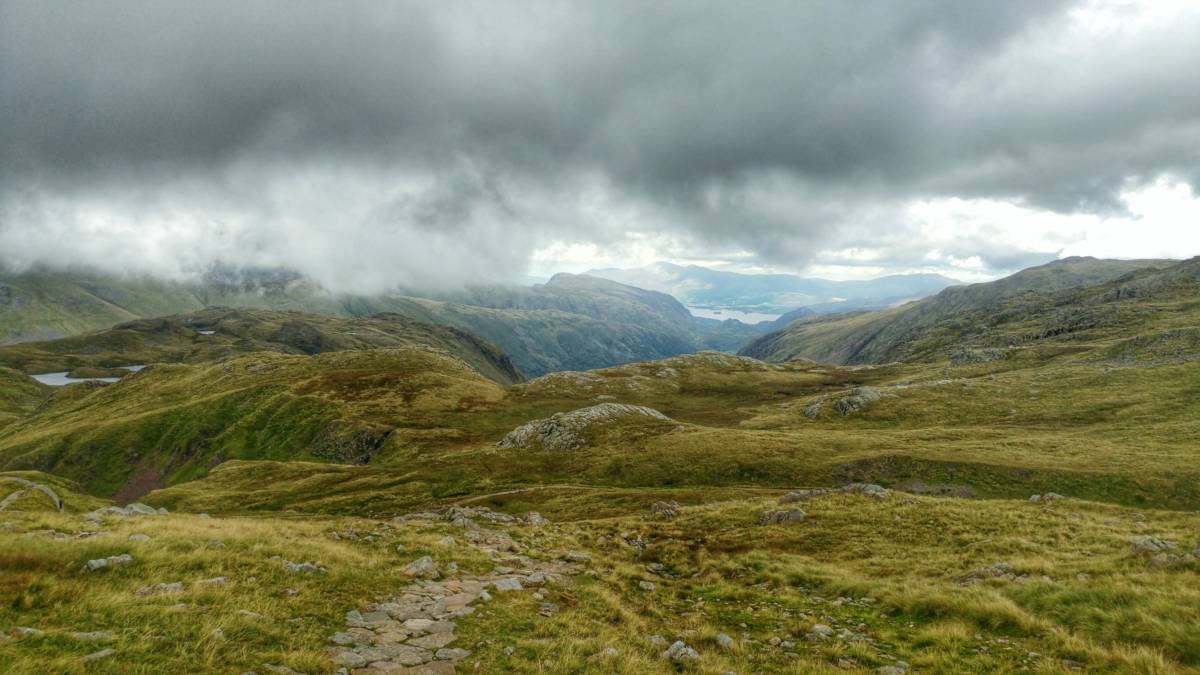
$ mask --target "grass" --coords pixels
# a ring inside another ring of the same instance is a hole
[[[854,495],[832,495],[805,502],[806,521],[783,526],[755,526],[757,514],[775,501],[751,495],[716,494],[684,508],[674,521],[647,520],[639,500],[610,500],[606,513],[591,514],[593,501],[552,495],[533,500],[525,493],[489,499],[494,506],[516,512],[536,502],[558,522],[550,527],[505,526],[523,549],[545,560],[572,548],[592,554],[594,576],[580,575],[547,592],[562,609],[550,619],[537,615],[540,603],[527,593],[498,596],[474,616],[459,621],[460,640],[482,672],[674,672],[648,636],[683,639],[704,655],[688,672],[862,672],[903,659],[922,672],[1061,672],[1070,660],[1094,672],[1188,673],[1199,669],[1197,563],[1152,569],[1128,547],[1130,536],[1151,535],[1195,546],[1200,516],[1170,511],[1141,512],[1106,504],[1066,500],[1047,505],[1001,500],[975,501],[895,495],[881,502]],[[460,532],[448,524],[272,514],[201,517],[189,514],[111,519],[101,527],[85,527],[76,514],[8,513],[0,537],[0,626],[33,626],[46,634],[0,642],[0,667],[6,672],[85,672],[82,657],[104,646],[71,639],[70,631],[112,630],[115,655],[91,665],[87,672],[245,671],[273,662],[307,672],[331,671],[324,649],[348,610],[403,588],[402,565],[424,553],[480,574],[495,564],[465,543],[448,549],[437,541]],[[1004,561],[1027,580],[962,583],[972,570]],[[815,622],[862,632],[871,642],[805,639]],[[86,559],[129,552],[136,561],[127,567],[89,574],[79,571]],[[287,574],[278,558],[318,561],[329,573],[311,576]],[[184,581],[188,588],[178,595],[139,597],[134,591],[149,583]],[[83,528],[100,532],[87,538],[54,539],[37,531],[77,532]],[[227,585],[202,589],[195,581],[226,576]],[[738,639],[731,651],[716,646],[718,632]],[[129,541],[133,532],[151,535],[149,541]],[[795,643],[789,647],[771,646],[772,637]],[[651,592],[637,587],[645,579],[657,584]],[[248,609],[264,618],[241,616]]]

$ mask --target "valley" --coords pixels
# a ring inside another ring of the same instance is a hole
[[[16,494],[1,507],[0,624],[24,627],[0,643],[0,662],[8,672],[150,672],[173,669],[297,672],[483,672],[1189,672],[1200,669],[1196,584],[1200,543],[1200,414],[1198,262],[1066,260],[991,283],[955,288],[901,307],[847,315],[805,316],[733,353],[696,351],[587,370],[526,374],[497,345],[462,328],[392,312],[353,317],[264,309],[211,307],[62,338],[0,346],[0,480]],[[28,376],[42,371],[118,380],[49,387]],[[537,290],[487,302],[525,307],[550,302]],[[128,554],[133,562],[99,572],[80,571],[88,561]],[[577,302],[610,302],[587,279],[562,281],[588,290]],[[61,511],[21,480],[49,487],[65,500]],[[148,503],[147,515],[104,511],[111,504]],[[434,636],[417,620],[446,623],[451,634]],[[668,321],[678,302],[663,300],[657,321]]]

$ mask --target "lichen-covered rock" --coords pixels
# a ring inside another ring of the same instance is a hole
[[[502,448],[568,450],[580,448],[587,444],[586,432],[589,428],[632,417],[640,417],[667,421],[671,419],[652,408],[628,404],[603,403],[531,421],[511,431],[497,444]]]
[[[680,507],[679,503],[673,500],[668,501],[657,501],[652,504],[649,509],[652,516],[668,520],[675,518]]]
[[[677,641],[672,644],[662,653],[663,657],[676,662],[694,661],[700,659],[700,654],[693,648],[689,646],[682,641]]]
[[[803,521],[807,515],[802,509],[791,509],[772,511],[767,511],[761,514],[759,518],[759,524],[764,525],[769,525],[793,523]]]
[[[859,411],[886,396],[893,396],[890,394],[886,394],[873,387],[865,386],[855,388],[850,395],[839,399],[835,404],[835,408],[843,417]]]

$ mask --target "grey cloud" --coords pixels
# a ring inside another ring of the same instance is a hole
[[[675,232],[683,239],[722,248],[750,249],[766,261],[801,267],[818,251],[848,241],[884,237],[906,200],[941,196],[1004,198],[1064,211],[1119,208],[1115,196],[1125,186],[1169,172],[1194,180],[1200,165],[1200,25],[1183,23],[1107,43],[1069,31],[1071,2],[898,0],[895,2],[0,2],[0,229],[11,254],[35,257],[32,233],[75,203],[98,205],[133,228],[163,228],[173,218],[220,222],[225,235],[196,258],[260,264],[265,258],[333,278],[410,284],[423,266],[347,263],[325,247],[339,241],[357,255],[381,256],[383,246],[426,247],[480,260],[479,275],[517,272],[540,237],[599,241],[618,239],[630,227]],[[636,214],[638,223],[613,223],[596,209]],[[453,282],[471,265],[445,265],[444,280]]]

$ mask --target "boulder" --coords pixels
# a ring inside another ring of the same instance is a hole
[[[437,578],[440,574],[437,565],[430,556],[423,556],[405,566],[402,573],[409,577],[424,578]]]
[[[1131,547],[1133,554],[1151,556],[1155,554],[1166,552],[1177,548],[1178,544],[1172,541],[1159,539],[1148,536],[1139,536],[1130,540]]]
[[[531,421],[513,430],[498,443],[499,447],[509,449],[529,449],[570,450],[587,446],[586,434],[589,429],[632,417],[667,421],[671,419],[652,408],[628,404],[602,403],[596,405]]]
[[[801,522],[805,519],[806,514],[803,510],[796,508],[763,512],[759,518],[759,525],[773,525]]]
[[[698,660],[701,658],[699,653],[693,648],[689,646],[682,641],[677,640],[668,647],[663,653],[663,657],[675,662],[684,662]]]
[[[652,504],[649,509],[652,516],[668,520],[675,518],[680,507],[678,502],[672,500],[670,501],[657,501]]]

